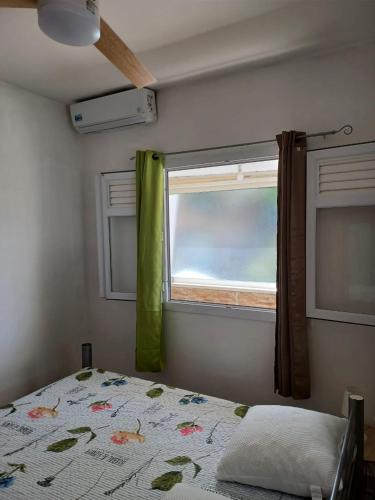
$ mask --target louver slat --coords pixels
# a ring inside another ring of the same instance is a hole
[[[352,160],[340,163],[323,164],[319,166],[319,192],[321,193],[333,191],[346,191],[371,190],[375,189],[375,157],[362,159],[357,161]]]
[[[108,199],[110,208],[127,208],[134,207],[136,200],[136,191],[135,174],[134,177],[127,179],[117,181],[113,181],[109,183],[108,188]]]

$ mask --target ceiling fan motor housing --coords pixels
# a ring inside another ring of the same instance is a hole
[[[38,0],[38,23],[41,30],[49,37],[61,43],[76,46],[85,46],[90,45],[98,41],[100,37],[100,20],[98,4],[98,0]]]

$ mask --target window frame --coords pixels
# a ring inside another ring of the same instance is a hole
[[[307,181],[306,190],[307,194],[306,205],[306,314],[308,318],[355,324],[375,326],[375,315],[334,310],[317,307],[316,288],[317,275],[316,256],[317,210],[321,208],[357,207],[375,206],[374,198],[375,188],[368,192],[363,192],[353,189],[335,191],[329,193],[319,192],[319,169],[323,165],[338,161],[342,162],[375,158],[375,147],[373,143],[335,147],[309,151],[307,155]]]
[[[108,191],[111,181],[120,181],[126,179],[135,179],[135,169],[131,169],[115,172],[104,172],[96,176],[96,214],[97,226],[98,258],[99,290],[99,296],[109,300],[136,301],[136,292],[116,292],[112,290],[111,250],[110,245],[110,217],[136,216],[136,204],[134,203],[130,206],[125,208],[115,207],[110,207],[107,202],[108,196]]]
[[[170,296],[171,282],[170,243],[169,212],[169,192],[168,173],[173,171],[220,166],[228,164],[232,165],[271,160],[278,160],[278,152],[276,144],[262,144],[248,147],[244,147],[194,153],[187,153],[182,155],[166,157],[165,165],[164,188],[164,278],[163,286],[164,296],[164,309],[168,311],[187,313],[219,316],[267,322],[276,322],[276,310],[272,309],[254,307],[176,300],[172,300]]]

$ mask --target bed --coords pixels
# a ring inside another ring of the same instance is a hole
[[[0,498],[15,499],[62,499],[77,500],[84,499],[123,498],[131,500],[158,499],[176,483],[182,481],[210,491],[219,493],[233,499],[268,500],[290,500],[298,498],[286,494],[215,480],[215,472],[218,461],[235,428],[247,412],[247,406],[141,379],[93,368],[86,368],[3,407],[0,411]],[[341,468],[347,472],[349,461],[345,460]],[[337,489],[342,491],[339,477]]]

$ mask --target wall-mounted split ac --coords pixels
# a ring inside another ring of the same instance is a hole
[[[145,124],[155,122],[157,118],[155,92],[149,89],[134,89],[106,96],[84,101],[70,105],[70,112],[73,125],[77,132],[82,133],[90,133],[137,124]]]

